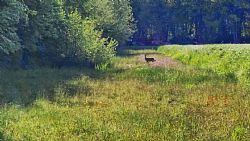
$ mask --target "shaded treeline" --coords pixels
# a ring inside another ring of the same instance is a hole
[[[250,0],[155,0],[133,0],[133,10],[138,26],[138,32],[134,36],[134,43],[147,44],[173,43],[184,44],[197,43],[201,44],[208,43],[250,43]]]
[[[119,44],[124,44],[129,37],[134,33],[135,27],[133,23],[132,9],[129,1],[97,0],[77,0],[73,1],[69,0],[31,0],[0,0],[0,67],[6,67],[14,65],[26,67],[33,66],[32,64],[45,65],[54,65],[61,66],[67,64],[82,64],[94,66],[95,65],[108,62],[111,57],[115,54],[115,47]]]

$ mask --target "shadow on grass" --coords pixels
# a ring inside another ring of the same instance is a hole
[[[109,72],[99,71],[93,69],[85,68],[65,68],[61,69],[45,68],[39,68],[41,69],[25,70],[0,70],[0,105],[12,104],[16,104],[20,105],[27,106],[33,103],[36,99],[40,98],[44,98],[53,101],[56,97],[58,93],[58,89],[56,88],[63,86],[63,90],[62,88],[59,93],[67,96],[73,96],[77,93],[77,89],[74,85],[68,84],[71,81],[81,79],[81,77],[87,77],[90,79],[103,79],[107,77]],[[90,93],[87,91],[91,90],[86,86],[81,86],[81,92]],[[112,70],[112,73],[121,73],[123,70]],[[86,84],[81,84],[84,85]]]
[[[4,135],[1,131],[0,134],[0,141],[10,141],[6,139],[5,139]]]

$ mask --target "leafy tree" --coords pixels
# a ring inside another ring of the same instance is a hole
[[[134,19],[132,12],[132,8],[131,5],[130,0],[115,0],[117,1],[112,1],[114,14],[114,21],[113,25],[109,31],[109,33],[106,29],[107,33],[107,36],[113,37],[115,39],[121,44],[123,45],[134,33],[136,31],[136,27]],[[104,32],[105,34],[105,29]]]
[[[129,0],[115,0],[117,1],[111,0],[84,0],[72,1],[66,0],[65,4],[65,8],[67,12],[67,13],[71,13],[75,11],[76,10],[80,13],[82,17],[92,21],[96,23],[96,28],[101,31],[103,31],[103,36],[107,38],[111,37],[117,40],[120,44],[124,44],[133,34],[135,31],[136,25],[135,27],[134,19],[132,13],[132,8]]]
[[[22,18],[23,19],[26,21],[26,12],[27,8],[20,2],[16,0],[0,0],[0,52],[7,54],[13,53],[21,48],[20,40],[17,34],[18,27],[17,26]]]
[[[64,33],[65,27],[64,23],[65,15],[63,8],[63,2],[60,0],[46,1],[48,0],[35,0],[33,1],[25,0],[25,4],[29,7],[30,11],[31,11],[29,15],[29,26],[22,32],[26,32],[25,37],[26,35],[29,39],[33,39],[33,45],[36,45],[37,42],[43,42],[48,47],[55,47],[61,42],[60,38]],[[27,39],[23,42],[28,43]]]
[[[97,30],[96,29],[95,23],[90,20],[83,20],[80,15],[76,12],[69,14],[69,18],[67,23],[69,27],[68,37],[72,48],[67,49],[70,51],[74,51],[74,55],[81,60],[88,60],[90,63],[95,64],[103,63],[109,61],[110,58],[114,56],[115,52],[115,48],[117,44],[114,40],[106,38],[102,38],[102,32]]]

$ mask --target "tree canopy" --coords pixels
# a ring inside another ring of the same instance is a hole
[[[27,0],[0,0],[0,55],[1,53],[0,61],[4,62],[3,56],[14,56],[26,64],[29,62],[26,56],[37,58],[41,64],[60,64],[68,62],[82,64],[89,64],[96,65],[102,63],[108,62],[115,53],[115,49],[119,43],[120,45],[125,44],[128,39],[132,36],[135,30],[135,26],[133,22],[132,9],[129,1],[125,0],[116,1],[110,0],[79,0],[75,1],[67,0],[35,0],[31,1]]]
[[[134,42],[140,42],[153,41],[157,40],[161,42],[184,44],[194,43],[198,43],[202,44],[207,43],[243,43],[250,42],[250,33],[249,35],[250,27],[250,0],[159,0],[155,1],[151,0],[132,0],[134,14],[136,18],[138,27],[138,32],[134,36]]]

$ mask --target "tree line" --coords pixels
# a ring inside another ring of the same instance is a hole
[[[250,43],[250,0],[31,0],[0,0],[0,67],[15,66],[29,67],[35,64],[39,66],[46,65],[87,65],[94,66],[99,64],[106,63],[114,56],[116,47],[129,44],[136,45],[169,44],[193,44],[216,43]]]
[[[193,44],[218,43],[250,43],[250,0],[155,0],[132,0],[132,3],[134,15],[137,22],[138,31],[135,33],[133,41],[135,43],[148,44],[152,43]]]
[[[132,15],[132,8],[129,0],[44,0],[0,0],[0,67],[11,65],[19,65],[26,67],[33,64],[44,65],[63,65],[82,64],[94,66],[94,65],[108,62],[111,57],[115,55],[115,49],[118,45],[125,44],[128,38],[132,36],[135,30],[134,19]]]

